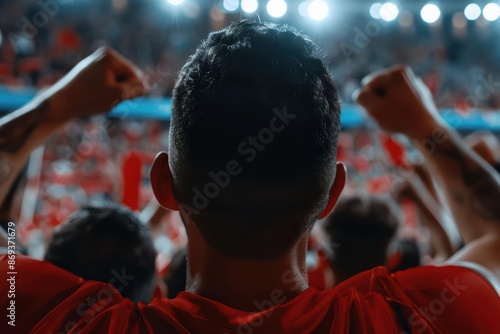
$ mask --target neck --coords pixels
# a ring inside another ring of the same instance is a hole
[[[297,296],[308,287],[305,259],[307,247],[307,235],[297,242],[295,246],[277,259],[263,261],[251,260],[243,260],[230,257],[215,250],[206,243],[194,224],[190,223],[187,227],[189,237],[188,254],[188,273],[186,291],[200,295],[236,309],[252,312],[261,311],[278,304],[282,304]]]

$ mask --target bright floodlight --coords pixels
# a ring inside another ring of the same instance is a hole
[[[422,20],[427,23],[434,23],[439,20],[440,16],[441,16],[441,12],[438,6],[434,4],[427,4],[422,8],[421,13]]]
[[[371,5],[370,10],[370,14],[373,18],[378,19],[380,19],[381,18],[380,13],[382,5],[381,3],[375,3]]]
[[[497,20],[500,16],[500,7],[498,4],[494,3],[490,3],[486,5],[483,10],[483,14],[484,18],[488,21],[493,21]]]
[[[237,10],[239,6],[239,0],[224,0],[223,2],[223,6],[226,11],[232,12]]]
[[[286,13],[287,9],[287,5],[285,1],[283,0],[270,0],[267,4],[267,10],[269,14],[273,17],[277,18],[281,17]]]
[[[256,0],[242,0],[241,2],[241,6],[242,10],[248,13],[253,13],[257,10],[258,6],[258,1]]]
[[[183,0],[166,0],[172,5],[179,5],[185,1]]]
[[[464,13],[465,17],[469,20],[472,21],[476,20],[480,17],[481,13],[481,9],[479,5],[475,3],[471,3],[465,8]]]
[[[394,3],[388,2],[382,5],[380,9],[380,17],[385,21],[391,21],[395,20],[398,17],[399,13],[399,9]]]
[[[307,13],[310,18],[317,21],[323,20],[328,14],[329,10],[328,4],[323,0],[314,0],[312,1],[311,1],[307,9]]]
[[[298,11],[301,16],[306,17],[308,16],[308,12],[307,14],[309,3],[310,5],[310,1],[304,1],[300,3],[298,7]]]

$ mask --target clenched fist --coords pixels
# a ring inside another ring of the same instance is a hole
[[[38,97],[49,101],[52,115],[64,120],[80,116],[89,116],[108,111],[121,101],[141,96],[146,92],[147,87],[139,69],[115,51],[108,48],[101,48],[75,66],[66,76]]]
[[[442,120],[438,113],[431,94],[420,78],[417,77],[410,68],[398,65],[391,68],[374,73],[364,78],[362,82],[362,88],[356,92],[354,98],[380,126],[383,130],[393,133],[401,133],[407,135],[410,139],[417,140],[421,140],[426,138],[431,135],[434,130],[442,126]]]

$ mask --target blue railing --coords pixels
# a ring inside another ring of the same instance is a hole
[[[124,102],[115,107],[109,114],[111,117],[120,118],[128,118],[152,120],[162,120],[166,121],[170,120],[171,114],[171,98],[141,98],[135,100]],[[493,111],[483,112],[478,110],[474,110],[466,115],[459,113],[452,109],[442,109],[440,111],[446,121],[458,130],[464,131],[483,130],[488,130],[496,132],[500,132],[500,111],[492,112]],[[0,86],[0,112],[5,113],[17,109],[26,103],[35,95],[36,91],[32,89],[26,88],[20,89]],[[371,126],[371,122],[367,118],[362,109],[355,105],[349,104],[345,104],[342,110],[342,127],[345,129],[351,129],[360,127],[364,125]]]

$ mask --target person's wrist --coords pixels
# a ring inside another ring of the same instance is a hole
[[[447,140],[449,134],[448,130],[450,126],[441,119],[436,119],[431,121],[427,122],[423,125],[409,137],[416,147],[423,151],[432,150],[434,149],[436,145],[440,144]]]
[[[420,117],[412,122],[411,120],[408,125],[410,125],[405,134],[410,140],[415,141],[424,141],[431,137],[435,137],[440,135],[444,130],[447,126],[441,118],[437,117],[430,113],[424,114]]]
[[[69,104],[65,99],[63,93],[58,91],[54,92],[47,91],[41,94],[34,102],[39,105],[43,105],[47,108],[46,115],[46,119],[51,122],[56,123],[62,124],[72,119],[72,113],[70,109]]]

